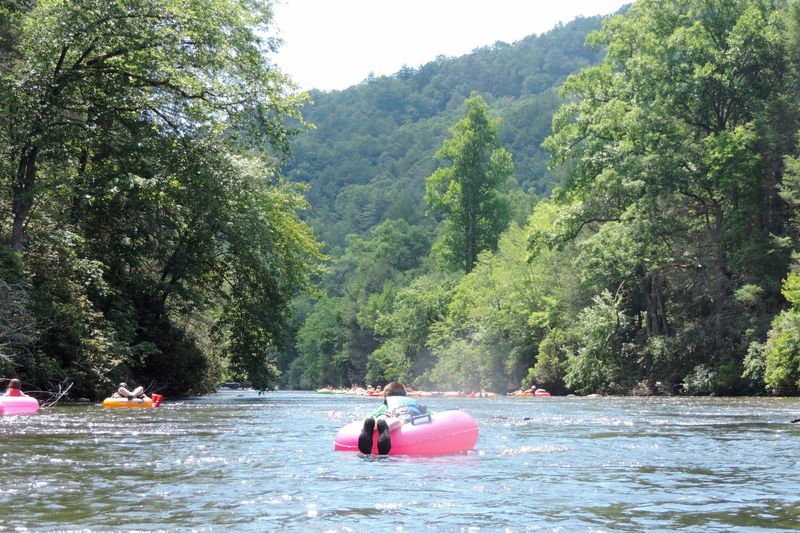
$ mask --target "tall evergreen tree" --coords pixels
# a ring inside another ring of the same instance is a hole
[[[433,214],[445,216],[444,229],[441,243],[455,263],[461,264],[466,272],[470,272],[475,265],[479,253],[485,249],[496,250],[499,234],[507,227],[511,217],[509,202],[499,194],[514,172],[511,154],[499,145],[496,122],[489,119],[487,106],[481,96],[475,93],[465,101],[468,115],[452,128],[453,137],[445,140],[436,157],[451,161],[451,166],[439,168],[427,178],[425,198]]]

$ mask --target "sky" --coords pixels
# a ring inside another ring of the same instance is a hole
[[[529,35],[545,33],[560,22],[567,23],[577,17],[611,13],[632,0],[275,0],[274,32],[285,42],[274,60],[302,89],[339,90],[360,83],[372,73],[376,76],[393,74],[405,66],[417,68],[441,55],[455,57],[470,53],[474,49],[500,42],[512,43]]]

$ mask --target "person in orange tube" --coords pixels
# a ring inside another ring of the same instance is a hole
[[[148,397],[144,393],[144,388],[140,386],[131,391],[128,389],[128,385],[124,382],[120,382],[118,389],[112,396],[114,398],[126,398],[129,400],[140,399],[144,399]]]

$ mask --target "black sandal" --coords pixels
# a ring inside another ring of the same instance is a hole
[[[379,434],[378,444],[377,445],[379,454],[384,455],[388,454],[391,449],[391,440],[390,436],[389,427],[387,423],[384,419],[379,419],[377,422],[377,426]]]
[[[371,454],[373,443],[373,434],[375,426],[375,418],[370,417],[366,419],[365,418],[363,427],[358,439],[358,447],[362,454]]]

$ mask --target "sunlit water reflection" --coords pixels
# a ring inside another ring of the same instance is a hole
[[[306,393],[226,391],[206,398],[172,402],[151,410],[104,409],[98,405],[56,407],[34,416],[0,417],[0,530],[32,530],[363,531],[388,530],[497,531],[647,531],[684,529],[698,531],[790,530],[800,528],[800,424],[788,423],[800,415],[800,399],[556,398],[429,399],[432,409],[463,407],[477,419],[481,432],[474,454],[428,458],[366,456],[333,450],[332,439],[339,427],[372,411],[378,400]]]

